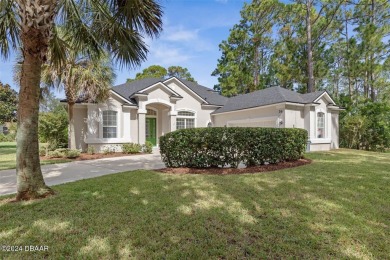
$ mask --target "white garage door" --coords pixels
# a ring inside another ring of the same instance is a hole
[[[231,121],[227,123],[227,126],[230,127],[276,127],[276,120],[241,120],[239,121]]]

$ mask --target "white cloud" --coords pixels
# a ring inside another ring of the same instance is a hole
[[[192,57],[181,50],[183,49],[177,47],[163,44],[162,45],[158,45],[151,49],[150,53],[151,55],[150,59],[147,60],[150,61],[156,61],[156,64],[166,65],[175,64],[181,63],[187,61]]]
[[[167,27],[164,32],[163,39],[170,41],[176,42],[177,41],[181,42],[186,41],[192,41],[198,38],[198,30],[187,30],[180,27]]]
[[[145,36],[145,42],[148,46],[149,52],[146,64],[174,65],[182,64],[205,52],[214,51],[215,47],[209,40],[201,37],[200,35],[201,29],[190,29],[180,25],[170,25],[169,21],[166,21],[166,25],[161,36],[155,40]]]

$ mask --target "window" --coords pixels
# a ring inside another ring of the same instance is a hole
[[[116,138],[117,136],[117,113],[116,111],[106,110],[108,111],[103,111],[103,138]]]
[[[151,109],[147,109],[147,114],[145,115],[150,116],[156,116],[157,114],[157,112]]]
[[[178,116],[188,116],[193,117],[196,115],[192,112],[188,111],[179,111],[178,114]]]
[[[179,129],[194,128],[195,126],[195,114],[194,112],[186,111],[178,111],[178,113],[176,121],[176,128]]]
[[[325,138],[325,114],[322,112],[318,112],[317,115],[317,138]]]

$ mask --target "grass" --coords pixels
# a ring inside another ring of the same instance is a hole
[[[178,259],[233,258],[320,258],[387,259],[390,254],[390,154],[384,154],[347,150],[340,151],[311,153],[307,156],[315,161],[311,164],[297,168],[267,173],[223,176],[207,175],[172,175],[143,170],[122,173],[56,186],[57,196],[38,201],[17,203],[7,203],[7,197],[0,198],[0,245],[33,245],[50,246],[47,252],[0,252],[0,258],[80,258],[84,259],[171,258]]]
[[[16,143],[14,142],[0,142],[0,170],[11,169],[17,168],[16,167]],[[53,164],[67,162],[71,161],[72,160],[63,159],[60,159],[56,160],[45,160],[41,161],[41,165],[49,164]]]

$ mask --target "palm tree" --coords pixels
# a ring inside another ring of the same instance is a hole
[[[100,102],[106,100],[109,96],[109,91],[113,83],[113,80],[115,76],[108,54],[102,56],[91,58],[87,56],[81,56],[70,51],[70,52],[67,56],[66,63],[62,65],[60,69],[47,65],[43,67],[42,76],[42,81],[49,86],[56,86],[64,89],[66,97],[68,108],[69,134],[69,148],[76,149],[76,143],[74,125],[74,120],[73,116],[75,103],[81,98],[85,102]]]
[[[20,48],[23,57],[20,81],[18,116],[17,147],[16,157],[17,189],[16,200],[25,200],[45,197],[55,192],[45,184],[40,167],[38,144],[38,117],[41,75],[43,64],[48,61],[49,48],[51,54],[49,62],[52,66],[59,67],[66,63],[66,45],[74,46],[74,52],[86,55],[98,55],[107,50],[120,65],[137,66],[146,59],[147,48],[142,35],[153,37],[158,36],[162,28],[162,13],[161,6],[153,0],[97,0],[91,1],[69,0],[0,0],[0,55],[7,58],[12,50]],[[55,26],[61,26],[64,31],[64,37],[59,37]]]

